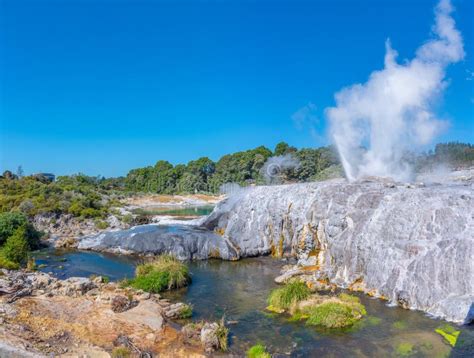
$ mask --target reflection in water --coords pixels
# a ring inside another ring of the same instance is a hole
[[[167,292],[164,296],[193,304],[193,320],[206,319],[218,321],[224,314],[226,321],[236,321],[229,325],[231,332],[231,352],[241,354],[255,343],[262,342],[271,353],[287,354],[293,357],[399,357],[403,356],[418,357],[447,357],[451,354],[455,357],[466,356],[466,352],[473,352],[474,330],[468,327],[460,328],[464,349],[458,355],[434,330],[445,322],[428,318],[423,313],[388,307],[383,301],[362,295],[360,297],[368,312],[367,317],[350,329],[332,331],[305,326],[304,322],[289,322],[287,317],[266,312],[266,299],[271,289],[277,287],[273,280],[282,265],[281,261],[268,258],[256,258],[230,262],[215,260],[190,262],[190,269],[193,280],[189,287],[173,292]],[[50,271],[62,277],[77,276],[88,276],[93,273],[107,275],[114,280],[132,276],[136,259],[89,252],[68,252],[55,255],[49,250],[36,256],[38,264],[45,263],[49,266],[41,270]],[[67,258],[64,263],[60,258]],[[62,270],[56,267],[63,265]]]
[[[190,216],[203,216],[208,215],[213,211],[214,206],[208,205],[207,206],[185,207],[177,207],[173,208],[165,207],[148,207],[136,209],[134,211],[135,214],[154,216],[154,215],[173,216],[181,217]]]

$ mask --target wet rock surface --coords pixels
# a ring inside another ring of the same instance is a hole
[[[223,258],[229,260],[239,259],[239,257],[231,244],[225,239],[213,232],[197,227],[190,225],[145,225],[135,227],[127,230],[107,232],[100,234],[82,238],[79,243],[78,248],[87,250],[106,251],[121,253],[134,253],[154,255],[165,253],[170,253],[182,260],[193,259]]]

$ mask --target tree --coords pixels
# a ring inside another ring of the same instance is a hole
[[[297,152],[297,149],[294,147],[290,146],[285,142],[280,142],[275,146],[274,155],[274,156],[278,156]]]

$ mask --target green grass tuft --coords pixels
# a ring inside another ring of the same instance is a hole
[[[220,349],[224,352],[228,350],[228,340],[229,330],[225,325],[225,321],[223,316],[220,322],[219,321],[219,326],[216,332],[216,335],[218,339]]]
[[[135,279],[126,280],[120,284],[122,287],[129,286],[137,289],[141,289],[147,292],[156,293],[169,289],[183,287],[189,283],[190,279],[188,268],[185,264],[181,262],[174,257],[169,255],[161,255],[152,262],[138,265],[136,269]]]
[[[192,306],[190,305],[185,304],[185,305],[181,310],[179,314],[179,319],[184,319],[191,318],[193,311]]]
[[[271,356],[266,350],[265,346],[264,346],[261,344],[257,344],[253,346],[248,350],[247,350],[246,354],[248,358],[271,358]]]
[[[290,308],[290,306],[296,303],[309,297],[311,293],[310,289],[306,285],[305,283],[298,281],[287,283],[284,287],[273,290],[270,294],[268,301],[269,306],[274,308],[277,310],[285,310]]]
[[[351,326],[363,317],[366,313],[365,307],[362,305],[357,297],[344,294],[342,294],[338,297],[344,302],[328,302],[309,308],[306,313],[309,315],[308,319],[306,323],[309,325],[323,326],[329,328],[342,328]]]

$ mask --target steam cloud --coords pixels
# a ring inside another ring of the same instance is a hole
[[[290,154],[286,154],[284,155],[269,157],[261,169],[261,173],[265,179],[267,184],[280,184],[283,175],[285,171],[296,168],[300,165],[299,161]]]
[[[441,0],[435,10],[435,24],[433,28],[433,38],[417,49],[416,56],[402,65],[396,62],[397,53],[391,46],[390,39],[386,41],[385,65],[383,70],[373,72],[366,83],[353,85],[342,90],[335,94],[336,107],[326,109],[326,114],[330,122],[332,137],[337,147],[348,179],[352,181],[367,175],[389,177],[402,181],[408,181],[412,174],[409,165],[403,162],[403,155],[407,150],[429,144],[448,123],[437,119],[433,110],[434,103],[445,87],[445,69],[449,64],[459,61],[464,57],[463,42],[460,32],[455,28],[455,22],[450,15],[453,10],[450,0]]]

